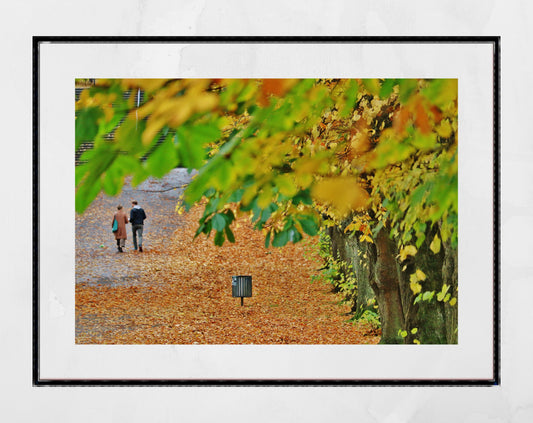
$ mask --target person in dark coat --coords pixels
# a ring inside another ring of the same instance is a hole
[[[114,233],[115,238],[117,243],[118,252],[122,253],[125,246],[125,241],[127,238],[126,224],[128,223],[128,218],[126,213],[123,209],[122,205],[117,206],[118,211],[114,215],[112,225],[116,219],[118,228]]]
[[[130,212],[130,221],[132,225],[133,241],[135,251],[138,247],[139,252],[143,252],[142,244],[143,242],[143,233],[144,221],[146,217],[145,211],[139,206],[137,201],[133,200],[132,204],[133,207]]]

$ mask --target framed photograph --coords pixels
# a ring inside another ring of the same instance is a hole
[[[499,229],[500,39],[491,37],[33,37],[33,198],[34,204],[33,385],[263,385],[267,386],[358,385],[499,385],[499,358]]]

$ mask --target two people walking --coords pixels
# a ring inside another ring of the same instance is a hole
[[[118,205],[116,214],[114,214],[112,226],[114,235],[117,243],[118,252],[124,252],[125,242],[127,238],[126,223],[132,223],[132,229],[134,249],[143,252],[142,246],[143,240],[143,228],[146,217],[145,211],[138,205],[138,202],[134,200],[132,203],[132,207],[128,221],[128,217],[123,209],[122,205]]]

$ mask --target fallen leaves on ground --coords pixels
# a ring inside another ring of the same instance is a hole
[[[297,244],[290,244],[283,248],[265,248],[262,234],[252,229],[249,219],[241,218],[234,227],[237,243],[216,247],[211,239],[202,236],[192,240],[202,208],[198,206],[182,217],[182,223],[173,234],[149,247],[141,254],[130,249],[124,254],[106,251],[107,259],[121,264],[122,274],[115,280],[112,272],[107,273],[106,283],[81,282],[76,284],[76,343],[81,344],[376,344],[380,339],[368,324],[348,322],[349,306],[340,304],[341,297],[332,292],[330,286],[319,282],[311,283],[311,277],[316,274],[317,263],[313,246],[317,239],[311,238]],[[232,275],[251,275],[253,279],[253,296],[244,300],[244,306],[240,306],[240,298],[231,297],[231,279]],[[83,275],[92,266],[99,266],[99,255],[92,258],[83,255],[83,265],[77,266],[77,280],[84,280]]]

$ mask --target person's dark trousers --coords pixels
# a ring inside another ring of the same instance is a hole
[[[132,227],[133,237],[133,241],[134,249],[136,250],[139,248],[141,252],[142,250],[142,245],[143,237],[142,239],[143,233],[143,224],[133,224]]]

